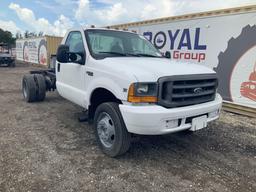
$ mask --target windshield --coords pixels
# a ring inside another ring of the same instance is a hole
[[[9,49],[8,46],[0,45],[0,53],[9,53]]]
[[[106,57],[162,57],[161,53],[147,40],[144,37],[134,33],[117,31],[105,30],[94,29],[90,29],[85,31],[86,36],[90,51],[92,56],[97,59],[102,59]]]

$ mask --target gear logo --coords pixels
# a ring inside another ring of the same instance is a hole
[[[230,101],[242,104],[251,105],[255,105],[256,97],[256,68],[255,64],[256,46],[256,25],[251,26],[247,24],[242,30],[241,34],[236,38],[231,38],[228,42],[228,46],[225,51],[220,53],[218,57],[219,61],[218,66],[215,70],[219,77],[219,92],[222,96],[224,100]]]

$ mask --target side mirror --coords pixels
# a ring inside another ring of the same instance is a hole
[[[60,45],[57,50],[57,55],[56,53],[57,59],[57,61],[63,63],[67,63],[69,60],[69,46],[65,45]]]
[[[82,52],[78,52],[74,54],[76,54],[76,63],[81,64],[79,65],[84,65],[85,63],[85,54]]]
[[[165,54],[166,59],[167,58],[171,58],[171,54],[170,51],[166,51]]]
[[[76,62],[77,60],[77,54],[75,53],[70,52],[68,58],[69,56],[70,61],[72,62]]]

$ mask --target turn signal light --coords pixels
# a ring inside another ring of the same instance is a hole
[[[156,103],[157,101],[157,97],[155,96],[137,96],[136,94],[135,85],[133,84],[131,84],[129,88],[128,95],[128,102],[135,103]]]

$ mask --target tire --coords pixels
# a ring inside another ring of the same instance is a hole
[[[26,75],[23,77],[22,84],[22,90],[23,96],[27,103],[28,102],[35,102],[37,99],[36,94],[37,86],[36,88],[36,83],[34,79],[34,75]]]
[[[221,95],[222,95],[223,99],[229,101],[233,101],[232,96],[230,89],[231,76],[237,62],[244,53],[252,47],[256,45],[256,25],[252,26],[248,25],[243,28],[241,33],[237,38],[233,38],[233,37],[229,40],[227,49],[223,52],[221,52],[218,56],[219,61],[218,65],[215,69],[219,78],[219,86],[218,90]]]
[[[43,101],[45,99],[46,93],[46,84],[45,77],[43,75],[39,74],[35,74],[34,77],[37,87],[37,91],[36,98],[37,101]]]
[[[9,63],[9,67],[15,67],[15,61],[11,61],[13,62]]]
[[[125,125],[121,114],[117,103],[109,102],[108,103],[104,103],[98,106],[95,113],[94,120],[94,125],[95,135],[98,143],[102,151],[107,155],[111,157],[115,157],[123,154],[128,151],[131,141],[131,135],[127,130]],[[107,135],[106,130],[110,130]],[[104,132],[103,129],[107,127],[108,127]]]

